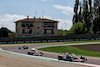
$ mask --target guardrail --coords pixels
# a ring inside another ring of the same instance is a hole
[[[19,41],[23,41],[25,43],[27,41],[33,42],[37,41],[42,42],[45,40],[48,42],[52,42],[50,41],[54,40],[58,42],[61,41],[70,41],[70,40],[74,41],[79,40],[79,41],[86,40],[93,40],[91,39],[96,40],[100,39],[100,34],[76,34],[78,35],[74,35],[60,36],[52,36],[38,37],[24,37],[10,38],[0,38],[0,42],[4,42],[8,43],[9,42],[14,42],[12,43],[16,42],[17,43]]]

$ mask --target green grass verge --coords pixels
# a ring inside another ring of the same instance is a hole
[[[100,57],[100,52],[96,52],[87,50],[81,49],[75,47],[69,46],[56,46],[58,47],[54,47],[40,48],[39,50],[51,52],[60,53],[65,53],[70,52],[75,54],[78,55],[90,56],[95,57]]]
[[[64,42],[64,44],[75,43],[82,43],[93,42],[100,42],[100,40],[89,40],[87,41],[70,41]]]

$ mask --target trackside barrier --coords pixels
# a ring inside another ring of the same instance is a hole
[[[77,35],[73,35],[59,36],[48,36],[34,37],[19,37],[21,36],[14,38],[4,37],[0,37],[0,43],[3,44],[3,42],[6,43],[12,42],[13,43],[18,43],[20,41],[24,43],[27,43],[28,40],[30,43],[39,42],[43,42],[45,40],[47,42],[58,42],[71,41],[80,41],[93,40],[100,40],[100,34],[75,34]]]
[[[73,63],[66,61],[59,61],[58,59],[48,58],[44,57],[34,56],[23,54],[14,52],[3,50],[0,48],[0,52],[2,52],[14,55],[25,57],[30,58],[36,59],[49,61],[62,63],[73,64],[77,64],[87,66],[88,66],[92,67],[90,66],[95,67],[100,67],[100,65],[89,64],[85,63],[73,62]]]

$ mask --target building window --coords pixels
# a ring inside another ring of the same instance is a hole
[[[26,27],[25,24],[22,24],[22,27]]]
[[[33,24],[30,24],[30,27],[33,27]]]
[[[32,30],[31,31],[30,29],[29,34],[32,34]]]
[[[22,32],[24,35],[25,31],[24,28]]]
[[[46,34],[46,29],[44,29],[44,34]]]
[[[52,28],[52,34],[54,34],[54,30]]]
[[[37,29],[40,29],[40,27],[37,27]]]
[[[47,24],[44,24],[44,27],[47,27]]]
[[[53,22],[44,22],[44,27],[56,27],[54,25],[56,24]]]
[[[39,34],[39,32],[36,33]]]
[[[54,30],[52,29],[44,29],[44,34],[54,34]]]
[[[26,24],[26,29],[29,29],[29,24]]]
[[[26,27],[28,29],[31,27],[33,27],[33,24],[27,24],[23,23],[22,26],[22,27]]]
[[[48,34],[52,34],[52,30],[48,29],[50,30],[46,30],[47,35]]]

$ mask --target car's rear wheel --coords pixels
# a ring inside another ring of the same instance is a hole
[[[73,58],[71,56],[70,59],[71,63],[73,60]]]
[[[21,49],[20,46],[19,49]]]
[[[85,60],[87,61],[87,57]]]
[[[28,52],[28,55],[30,55],[30,52]]]

